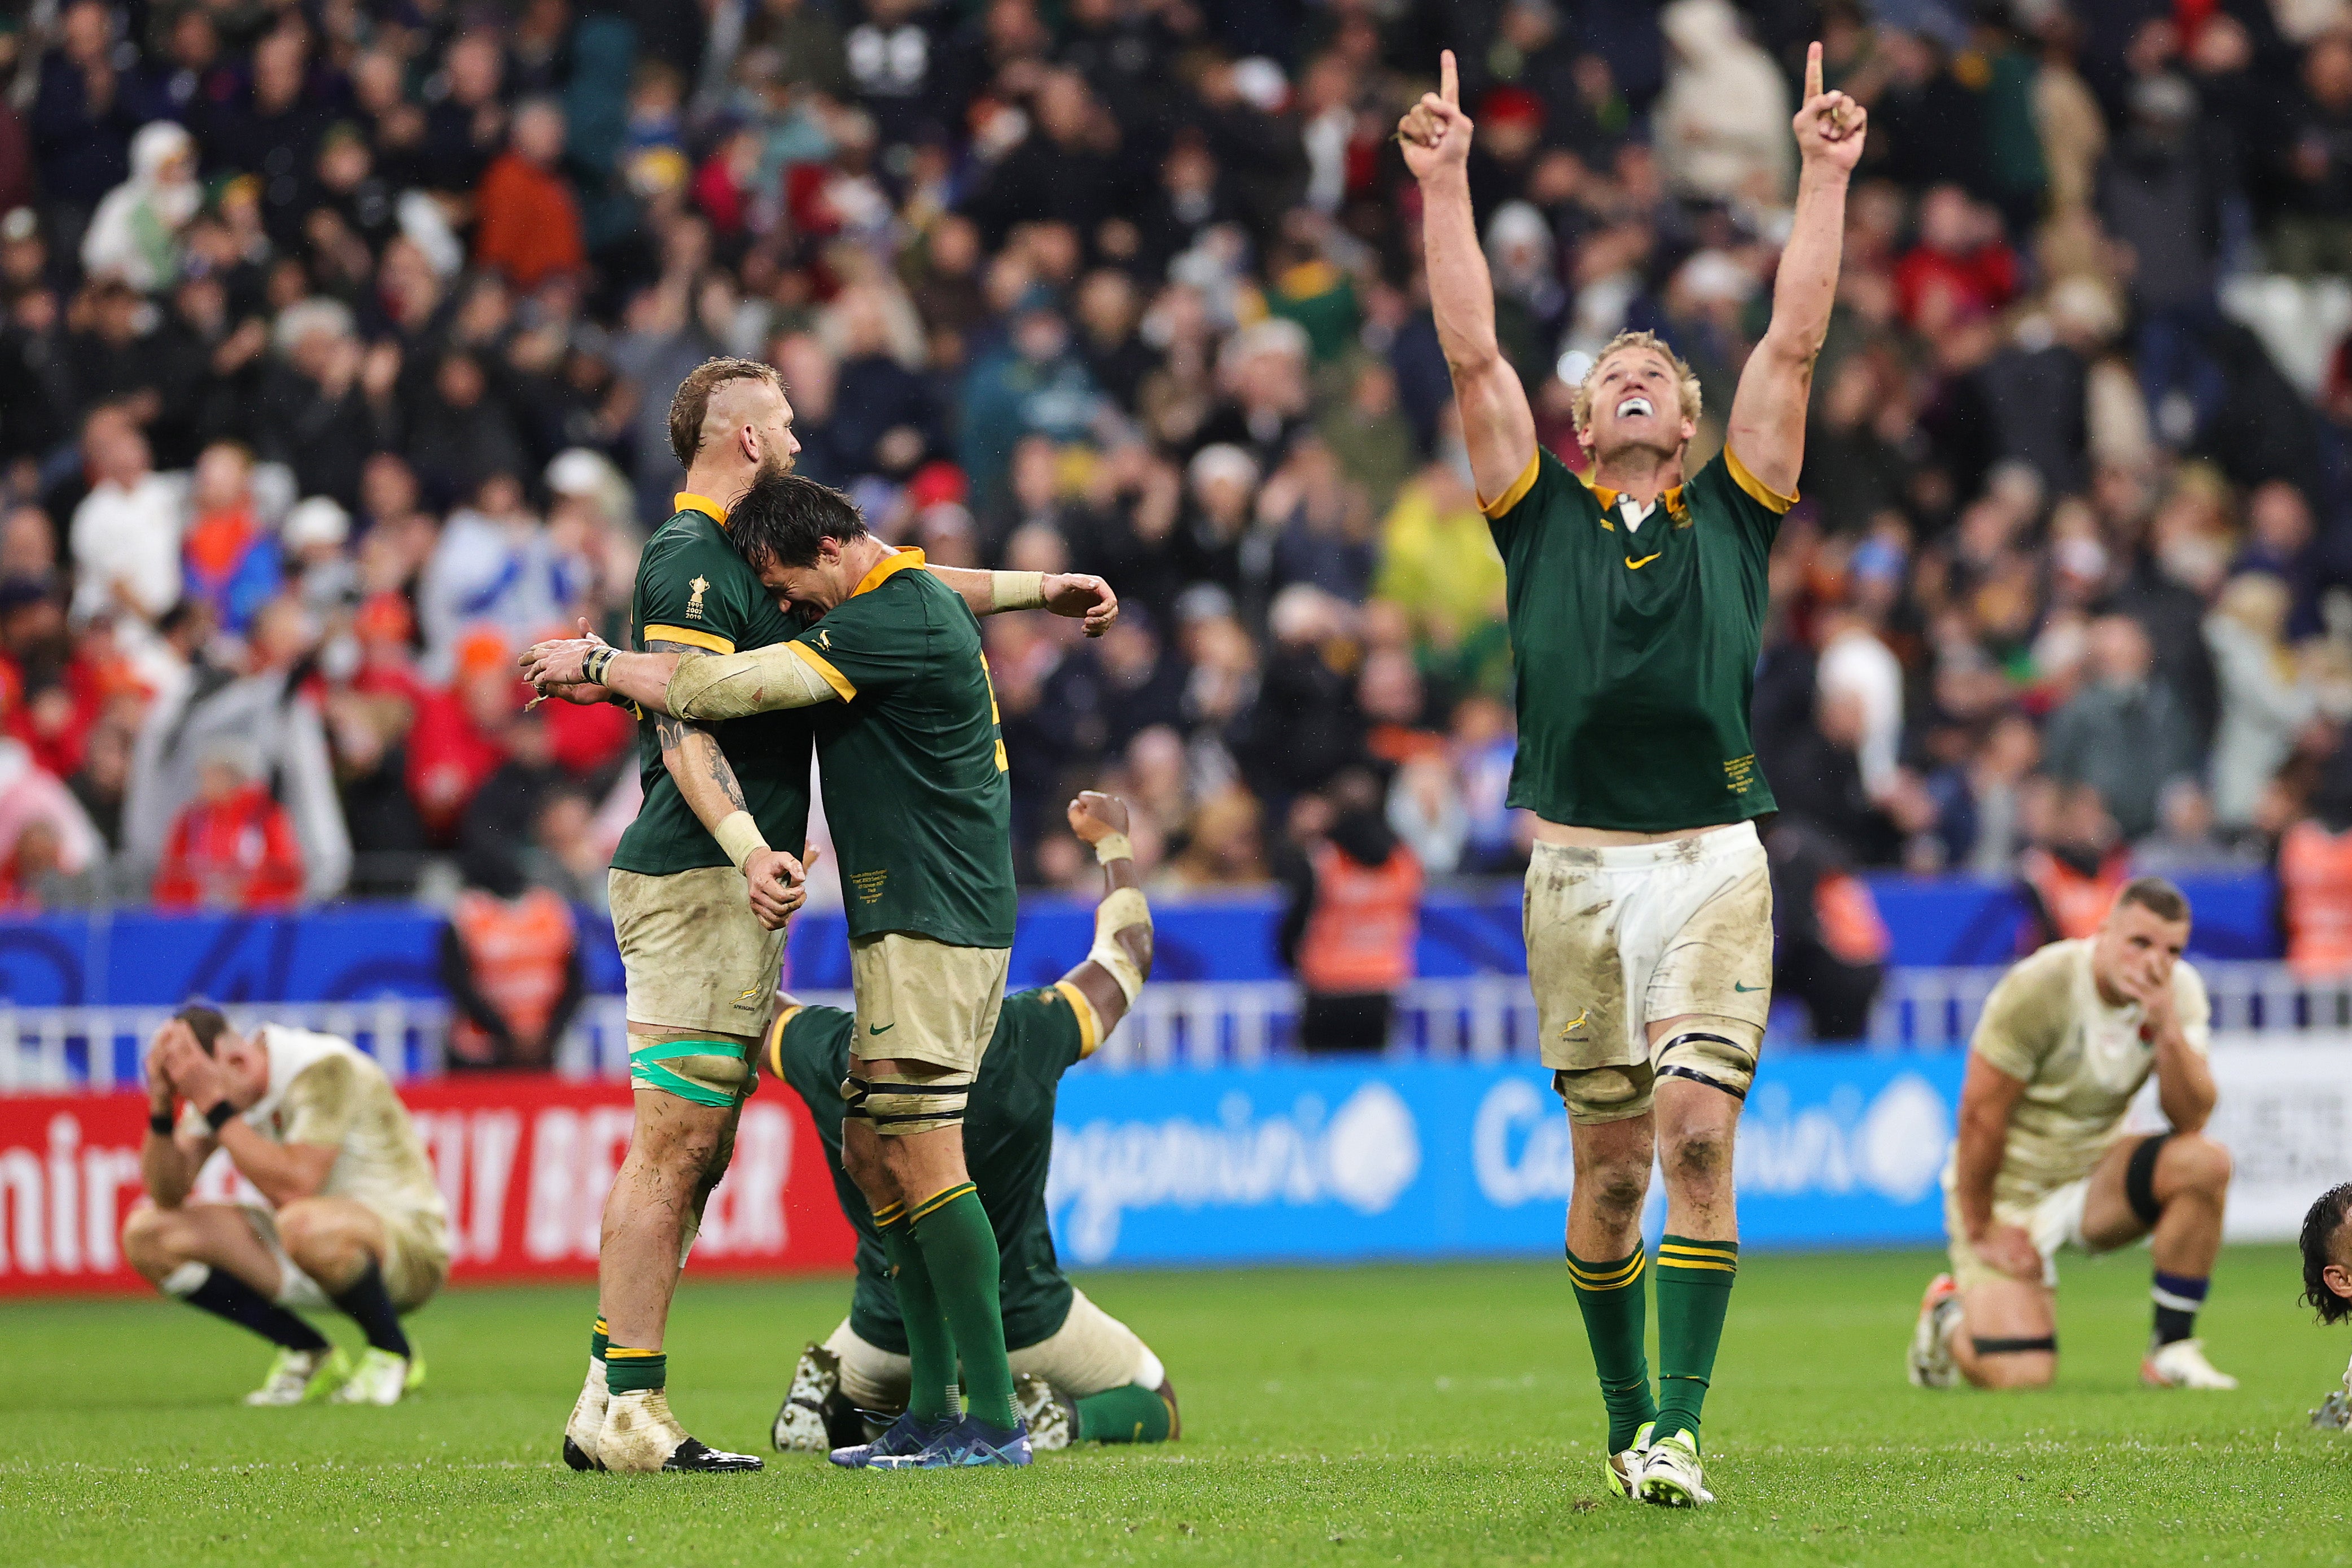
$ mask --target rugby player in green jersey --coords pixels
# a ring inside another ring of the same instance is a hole
[[[667,1407],[664,1343],[667,1313],[704,1204],[727,1167],[741,1102],[757,1084],[751,1058],[770,1016],[786,919],[801,900],[799,863],[770,845],[803,843],[809,810],[812,735],[806,714],[765,713],[705,725],[640,711],[641,806],[612,860],[610,897],[625,982],[635,1121],[628,1153],[606,1199],[600,1253],[599,1305],[587,1377],[566,1427],[562,1454],[575,1468],[740,1470],[759,1468],[756,1458],[711,1450],[685,1432]],[[800,630],[728,542],[729,505],[761,476],[784,474],[797,448],[791,407],[773,368],[746,359],[712,359],[678,386],[669,415],[672,445],[687,474],[674,513],[645,545],[632,596],[632,633],[641,648],[677,659],[719,657],[790,639]],[[1115,604],[1097,578],[959,571],[940,574],[977,612],[1042,605],[1068,615],[1115,616]],[[614,697],[593,683],[536,680],[541,693],[583,704]],[[745,900],[745,878],[758,876],[774,897],[758,912]]]
[[[1508,802],[1538,817],[1523,917],[1542,1049],[1570,1121],[1576,1171],[1566,1230],[1568,1260],[1609,1411],[1607,1479],[1616,1493],[1681,1507],[1708,1502],[1699,1457],[1700,1416],[1738,1261],[1732,1159],[1738,1115],[1751,1080],[1769,1007],[1772,940],[1767,862],[1751,820],[1775,808],[1748,742],[1749,696],[1767,605],[1767,556],[1801,469],[1808,390],[1835,294],[1847,181],[1864,145],[1864,110],[1843,93],[1823,91],[1820,45],[1814,45],[1794,126],[1802,161],[1792,227],[1780,257],[1770,323],[1739,376],[1724,450],[1692,474],[1684,470],[1700,411],[1698,381],[1652,333],[1622,333],[1601,352],[1574,394],[1576,434],[1592,464],[1589,480],[1539,447],[1527,392],[1497,345],[1492,284],[1479,242],[1465,170],[1474,128],[1459,108],[1454,57],[1443,57],[1440,84],[1402,118],[1397,136],[1423,195],[1426,279],[1481,502],[1507,569],[1507,608],[1517,686],[1518,744]],[[1643,1351],[1645,1260],[1639,1226],[1654,1156],[1666,1173],[1667,1228],[1657,1257],[1661,1375],[1654,1395]]]
[[[908,1415],[877,1444],[836,1459],[850,1466],[938,1468],[1028,1463],[1030,1447],[1014,1400],[998,1304],[996,1241],[962,1159],[961,1120],[1001,1005],[1017,908],[1012,871],[1008,768],[976,619],[959,595],[925,570],[921,551],[893,549],[871,535],[848,498],[795,475],[761,475],[730,512],[730,542],[782,600],[824,618],[785,645],[683,660],[674,652],[630,653],[576,641],[541,644],[525,657],[533,680],[595,683],[646,708],[695,722],[732,721],[781,709],[811,709],[827,811],[842,870],[859,1028],[845,1092],[844,1163],[872,1205],[896,1273],[919,1379]],[[752,910],[780,924],[794,888],[777,866],[747,868]],[[960,1363],[971,1407],[957,1419],[953,1381]],[[1037,604],[1044,587],[1031,584],[1010,597]]]
[[[1127,837],[1128,809],[1117,797],[1087,792],[1068,805],[1070,827],[1093,847],[1107,880],[1090,955],[1052,985],[1007,996],[979,1072],[963,1132],[965,1153],[1000,1247],[1000,1310],[1020,1405],[1035,1449],[1059,1448],[1075,1442],[1158,1442],[1177,1436],[1177,1402],[1160,1362],[1129,1328],[1106,1313],[1061,1274],[1047,1218],[1046,1192],[1057,1086],[1063,1071],[1091,1054],[1123,1018],[1152,966],[1152,929]],[[840,1207],[857,1233],[856,1285],[849,1313],[825,1342],[806,1347],[772,1433],[777,1449],[812,1453],[864,1443],[908,1407],[914,1373],[890,1262],[865,1197],[841,1169],[842,1081],[850,1072],[855,1015],[834,1007],[800,1005],[788,996],[761,1052],[762,1066],[806,1101],[825,1147]]]

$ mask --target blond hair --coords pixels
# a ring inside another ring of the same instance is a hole
[[[1623,350],[1639,348],[1655,352],[1668,363],[1675,373],[1681,416],[1696,424],[1701,415],[1702,398],[1701,385],[1693,369],[1656,332],[1646,331],[1622,331],[1616,334],[1597,354],[1573,394],[1572,416],[1575,428],[1580,434],[1589,429],[1593,390],[1600,373],[1611,356]]]

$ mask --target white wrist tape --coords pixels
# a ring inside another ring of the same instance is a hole
[[[1117,939],[1119,931],[1139,927],[1149,934],[1152,924],[1149,906],[1139,889],[1121,887],[1108,895],[1097,909],[1096,940],[1087,957],[1109,973],[1120,988],[1130,1008],[1143,986],[1145,976],[1134,959]]]
[[[998,571],[991,574],[992,604],[997,611],[1024,610],[1044,607],[1043,573]]]
[[[1131,842],[1126,834],[1114,832],[1097,841],[1093,847],[1098,864],[1107,865],[1116,859],[1132,859],[1134,851]]]
[[[740,873],[751,854],[770,848],[754,818],[748,811],[737,810],[722,820],[714,830],[714,837]]]

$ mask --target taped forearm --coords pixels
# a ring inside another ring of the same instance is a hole
[[[1146,980],[1145,973],[1118,937],[1124,931],[1139,927],[1148,940],[1153,927],[1145,896],[1137,889],[1127,887],[1114,889],[1097,908],[1096,941],[1087,957],[1112,975],[1131,1008]]]
[[[992,609],[998,613],[1045,607],[1044,574],[1035,572],[996,571],[990,574]]]
[[[683,660],[669,679],[663,704],[674,716],[699,722],[730,720],[759,712],[807,706],[835,700],[842,694],[789,642],[729,655]]]

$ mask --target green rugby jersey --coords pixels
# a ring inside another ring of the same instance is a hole
[[[681,491],[676,498],[677,511],[655,532],[643,550],[633,590],[630,622],[636,649],[656,641],[681,643],[724,654],[788,641],[799,629],[725,538],[725,510],[706,498]],[[805,841],[810,803],[812,726],[805,710],[756,714],[710,727],[742,789],[746,805],[771,846],[798,856]],[[730,864],[729,858],[696,817],[664,765],[653,715],[639,712],[638,743],[643,803],[610,862],[617,869],[658,876]]]
[[[1057,1082],[1066,1068],[1093,1051],[1089,1012],[1074,1006],[1063,984],[1007,995],[978,1076],[962,1130],[966,1162],[997,1238],[1002,1259],[1000,1299],[1008,1350],[1036,1345],[1060,1330],[1069,1310],[1073,1289],[1058,1268],[1045,1203]],[[841,1170],[842,1080],[848,1071],[855,1016],[835,1007],[808,1006],[791,1014],[770,1034],[770,1068],[806,1102],[823,1141],[840,1206],[856,1232],[856,1279],[850,1317],[853,1329],[871,1344],[902,1355],[908,1347],[887,1261],[863,1194]]]
[[[1008,765],[977,619],[961,597],[925,569],[922,551],[904,548],[874,567],[851,595],[793,644],[842,700],[810,709],[851,937],[906,931],[960,947],[1011,948],[1017,911],[1011,845]]]
[[[1777,809],[1753,752],[1748,726],[1753,679],[1768,605],[1768,553],[1792,498],[1774,495],[1726,449],[1684,484],[1668,490],[1637,528],[1618,508],[1618,491],[1589,485],[1549,451],[1541,449],[1517,483],[1484,509],[1506,566],[1508,627],[1514,658],[1518,737],[1507,803],[1559,825],[1640,832],[1663,832],[1735,822]]]

